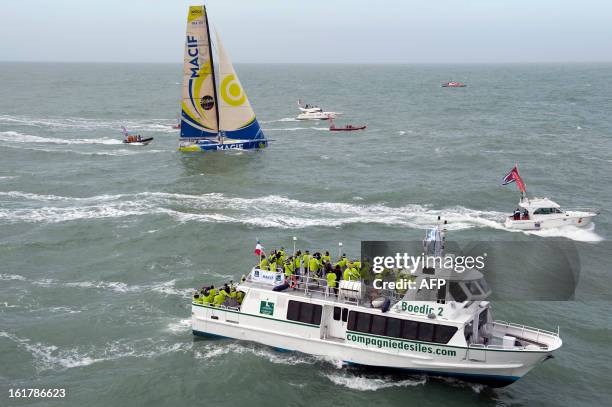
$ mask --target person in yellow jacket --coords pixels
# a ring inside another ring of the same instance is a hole
[[[276,268],[279,269],[279,268],[282,269],[284,268],[284,264],[286,259],[286,257],[279,253],[276,258]]]
[[[336,278],[336,275],[331,269],[327,272],[326,276],[327,284],[330,295],[331,293],[332,288],[336,297],[338,293]]]
[[[299,273],[301,265],[302,265],[302,259],[301,252],[298,250],[295,255],[294,262],[294,271],[297,273]]]
[[[242,302],[244,297],[244,292],[242,291],[237,291],[236,296],[237,300],[239,305],[243,303]]]
[[[324,263],[331,263],[331,257],[329,253],[329,251],[326,251],[324,255],[321,258],[321,262]]]
[[[361,277],[360,272],[355,268],[353,264],[350,264],[349,269],[350,278],[352,281],[357,280],[359,280]]]
[[[198,292],[194,292],[193,297],[193,302],[197,304],[202,304],[202,299],[199,294]]]
[[[220,306],[225,300],[225,298],[224,291],[220,290],[214,297],[213,305],[216,307]]]
[[[343,275],[343,279],[349,281],[354,281],[359,280],[360,277],[357,271],[353,268],[349,266],[344,271]]]
[[[257,267],[261,270],[268,270],[268,260],[264,254],[262,254],[261,257],[261,259]]]
[[[310,254],[308,250],[307,249],[302,257],[302,263],[305,271],[307,271],[309,269],[310,261],[312,256]]]
[[[211,289],[208,289],[204,290],[203,304],[210,304],[213,302],[214,298],[214,297],[211,293],[212,290]]]
[[[212,298],[214,300],[215,295],[216,297],[217,291],[214,286],[215,285],[211,285],[209,289],[209,294],[211,299]],[[214,301],[210,301],[211,303]]]
[[[318,272],[320,267],[320,263],[318,259],[315,257],[311,257],[308,264],[309,264],[309,270],[312,275],[316,275]]]
[[[292,259],[290,258],[288,259],[287,259],[284,265],[284,273],[287,279],[288,280],[294,273],[294,264]]]
[[[351,263],[352,267],[353,267],[359,272],[361,272],[361,268],[362,268],[360,260],[356,260]]]
[[[347,267],[348,263],[348,261],[345,254],[343,254],[341,258],[336,264],[337,265],[339,265],[341,269]]]

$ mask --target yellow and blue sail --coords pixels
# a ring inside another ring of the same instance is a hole
[[[240,142],[240,148],[264,148],[267,142],[253,110],[226,51],[217,34],[217,46],[219,61],[218,78],[215,74],[208,22],[205,6],[191,6],[189,11],[185,44],[181,124],[181,140],[186,140],[189,147],[189,139],[203,145],[202,149],[214,149],[211,140],[217,140],[222,144],[226,142]],[[183,150],[190,149],[182,147]]]
[[[185,43],[183,75],[181,126],[180,138],[201,138],[216,137],[219,129],[217,99],[216,95],[211,48],[205,7],[201,6],[191,6],[189,9]]]

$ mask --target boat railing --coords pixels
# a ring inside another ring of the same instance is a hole
[[[262,270],[254,267],[246,280],[250,282],[259,282],[253,278],[254,272],[265,273],[270,273],[274,274],[274,281],[279,285],[285,282],[291,285],[289,290],[300,292],[308,296],[317,295],[327,300],[341,303],[345,303],[357,305],[361,302],[361,298],[350,298],[341,294],[339,287],[339,281],[336,281],[336,287],[329,287],[327,279],[311,275],[309,272],[293,275],[287,280],[283,272],[271,272],[267,270]]]
[[[588,212],[598,214],[601,212],[600,208],[590,207],[573,207],[569,208],[563,208],[563,212]]]
[[[496,327],[507,328],[511,328],[517,330],[518,332],[519,339],[523,339],[529,341],[535,341],[537,345],[543,344],[547,346],[551,344],[546,342],[539,342],[543,339],[549,339],[551,338],[556,339],[560,339],[559,331],[555,332],[538,328],[520,324],[504,321],[493,321],[491,324],[491,330],[493,331]]]

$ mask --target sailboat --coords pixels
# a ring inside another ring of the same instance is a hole
[[[218,34],[216,34],[216,40],[219,68],[219,78],[216,78],[208,18],[205,6],[190,6],[188,15],[184,58],[182,100],[179,151],[206,151],[265,148],[269,144],[260,127],[250,103]]]

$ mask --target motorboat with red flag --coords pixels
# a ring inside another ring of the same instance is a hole
[[[329,130],[332,131],[351,131],[362,130],[366,129],[367,125],[359,125],[355,126],[355,125],[348,124],[342,127],[337,127],[334,123],[332,118],[330,116],[329,120],[331,124],[330,125]]]
[[[449,81],[451,82],[446,82],[441,85],[443,87],[448,87],[455,88],[466,87],[467,85],[461,82],[453,81]]]
[[[555,202],[547,198],[527,198],[525,185],[518,172],[517,165],[503,178],[502,185],[506,185],[512,183],[516,183],[521,193],[521,197],[517,207],[512,215],[505,218],[504,226],[509,229],[524,230],[537,230],[555,228],[571,225],[581,227],[589,225],[594,217],[598,214],[598,210],[590,208],[579,208],[562,210],[560,206]]]
[[[122,130],[124,138],[123,141],[124,144],[136,145],[141,146],[145,146],[147,145],[155,139],[152,137],[145,138],[138,134],[139,135],[130,134],[126,128],[126,127],[122,126]]]

